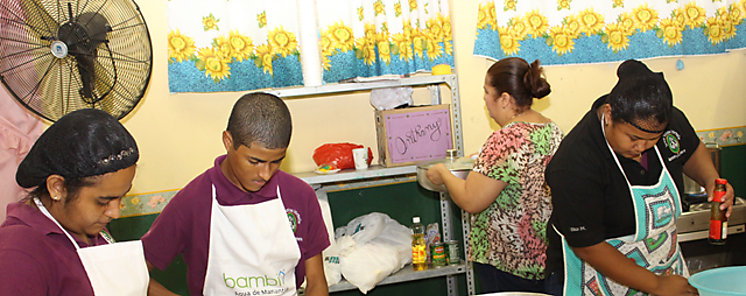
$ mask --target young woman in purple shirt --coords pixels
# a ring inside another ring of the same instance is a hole
[[[68,113],[52,125],[41,135],[19,166],[16,175],[17,184],[25,188],[34,188],[28,197],[8,206],[8,217],[0,227],[0,295],[69,295],[73,296],[102,295],[146,295],[149,280],[141,241],[114,243],[104,228],[108,222],[119,217],[121,199],[131,188],[139,153],[134,139],[116,119],[101,110],[85,109]]]

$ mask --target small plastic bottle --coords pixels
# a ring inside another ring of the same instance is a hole
[[[710,244],[718,245],[722,245],[726,243],[728,225],[726,216],[724,211],[719,208],[723,202],[723,198],[726,193],[726,188],[727,180],[718,178],[715,182],[715,188],[713,192],[713,199],[710,208],[711,209],[710,226],[708,240]]]
[[[413,233],[412,238],[412,264],[415,271],[425,270],[427,267],[427,260],[426,243],[424,237],[425,229],[424,225],[420,223],[420,217],[416,217],[418,216],[412,218],[413,225],[412,226]]]

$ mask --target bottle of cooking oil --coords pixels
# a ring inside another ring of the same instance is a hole
[[[413,233],[412,238],[412,260],[413,270],[418,271],[423,270],[427,268],[427,260],[426,243],[424,237],[425,229],[424,225],[420,223],[420,217],[416,216],[412,218],[413,225],[412,226]]]
[[[727,218],[724,211],[720,209],[720,205],[724,202],[723,197],[726,193],[726,187],[727,181],[720,178],[716,180],[716,185],[713,193],[713,197],[711,205],[710,230],[708,240],[711,244],[722,245],[726,243],[728,226]]]

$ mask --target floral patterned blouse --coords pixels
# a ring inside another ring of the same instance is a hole
[[[492,265],[498,269],[522,278],[533,280],[542,279],[545,266],[547,242],[546,236],[547,222],[551,213],[551,203],[549,189],[545,182],[544,173],[546,166],[558,147],[562,138],[562,132],[554,122],[542,123],[512,122],[492,134],[483,146],[472,170],[483,175],[505,182],[507,185],[488,208],[481,212],[472,216],[470,238],[469,259],[474,262]]]

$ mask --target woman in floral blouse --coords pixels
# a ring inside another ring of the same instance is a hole
[[[550,193],[543,176],[546,166],[562,139],[562,133],[557,124],[531,108],[534,98],[542,98],[550,93],[550,86],[542,76],[542,70],[537,59],[531,64],[520,58],[505,58],[492,65],[486,75],[484,85],[484,100],[490,115],[502,128],[494,132],[484,144],[472,170],[465,180],[455,177],[443,164],[431,167],[426,174],[434,184],[445,184],[453,200],[459,207],[472,214],[470,240],[468,257],[474,264],[480,285],[480,293],[508,291],[544,292],[544,277],[547,222],[551,213]]]

